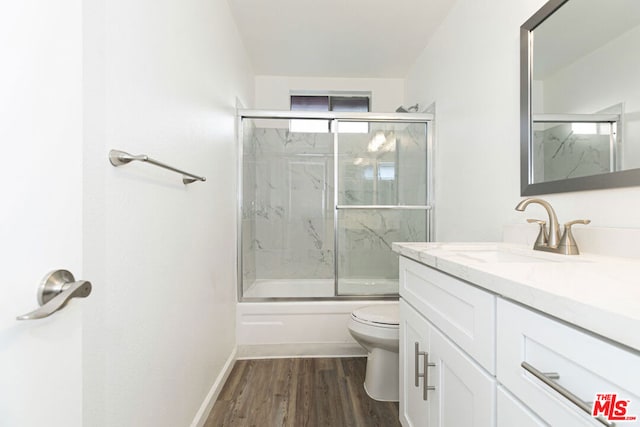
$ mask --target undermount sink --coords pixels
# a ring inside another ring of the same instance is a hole
[[[471,260],[488,263],[529,263],[552,262],[557,262],[556,260],[528,255],[522,255],[497,249],[464,249],[452,251],[457,255]]]

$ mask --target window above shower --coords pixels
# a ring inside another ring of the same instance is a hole
[[[340,94],[292,94],[290,97],[290,111],[297,111],[328,112],[330,111],[339,112],[370,112],[370,93],[342,93]],[[331,126],[331,121],[327,120],[311,120],[298,119],[290,121],[289,128],[290,132],[313,133],[328,133],[332,131]],[[370,130],[367,122],[342,122],[338,124],[337,132],[342,133],[366,133]]]

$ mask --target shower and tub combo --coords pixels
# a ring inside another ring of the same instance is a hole
[[[260,357],[363,354],[363,348],[355,342],[347,327],[353,310],[369,305],[394,306],[398,298],[398,257],[390,250],[393,241],[430,241],[433,226],[432,173],[432,115],[413,113],[358,113],[239,110],[238,277],[238,317],[237,321],[239,357]],[[375,326],[375,320],[355,319],[369,323],[365,327]]]

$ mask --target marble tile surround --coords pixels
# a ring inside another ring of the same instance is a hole
[[[244,175],[251,175],[252,180],[246,180],[244,186],[254,187],[254,199],[245,199],[243,217],[255,221],[254,237],[247,247],[243,247],[243,264],[253,255],[256,279],[290,279],[299,278],[332,279],[334,274],[333,253],[333,135],[327,134],[292,133],[285,129],[271,128],[255,128],[249,141],[245,140],[244,170],[251,170]],[[243,265],[245,276],[250,268]]]
[[[555,125],[545,130],[534,130],[533,134],[534,140],[534,182],[543,182],[606,173],[610,171],[610,136],[597,134],[593,135],[585,135],[573,133],[571,123]]]
[[[392,242],[399,241],[408,241],[417,242],[425,240],[426,216],[424,211],[408,211],[372,210],[370,211],[340,211],[340,224],[339,235],[340,241],[338,261],[341,278],[373,279],[378,278],[397,280],[398,276],[398,257],[390,255]]]
[[[271,127],[257,127],[247,124],[244,131],[243,168],[243,210],[242,214],[243,238],[243,281],[246,288],[258,279],[334,279],[334,173],[333,134],[292,133],[287,129]],[[340,204],[371,204],[375,200],[381,204],[424,204],[426,189],[426,141],[424,129],[417,125],[409,125],[402,130],[394,129],[399,150],[378,157],[378,161],[382,161],[396,165],[396,178],[390,181],[377,181],[375,192],[371,181],[363,179],[364,169],[360,168],[350,175],[347,170],[359,156],[370,162],[374,160],[365,148],[372,136],[365,134],[340,134],[342,149],[339,158],[341,185],[339,192]],[[391,241],[425,241],[426,216],[424,211],[386,211],[340,210],[339,223],[340,253],[338,259],[341,278],[365,278],[398,279],[397,257],[391,250]],[[417,155],[422,151],[425,157]]]
[[[341,134],[339,146],[339,204],[352,205],[364,204],[405,205],[424,205],[426,201],[426,136],[424,124],[412,124],[401,127],[396,124],[383,124],[373,123],[368,134]],[[372,153],[367,150],[372,135],[378,132],[384,132],[389,140],[396,139],[396,150],[392,151]],[[373,174],[376,168],[392,167],[396,178],[392,180],[382,180],[362,179],[367,174]]]

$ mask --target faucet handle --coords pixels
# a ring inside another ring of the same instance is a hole
[[[565,229],[568,227],[570,229],[572,225],[579,224],[587,225],[588,224],[592,221],[588,219],[578,219],[580,220],[575,220],[568,222],[564,224]]]
[[[591,221],[587,219],[581,219],[568,222],[564,224],[564,231],[559,243],[558,248],[560,252],[569,255],[578,255],[579,253],[578,247],[574,237],[572,233],[572,226],[576,224],[588,225]]]
[[[543,225],[546,225],[546,221],[537,219],[533,219],[529,218],[525,220],[529,223],[535,223]]]
[[[548,244],[548,234],[546,226],[546,221],[537,219],[527,219],[527,223],[537,223],[539,226],[539,232],[535,242],[534,247],[545,246]]]

